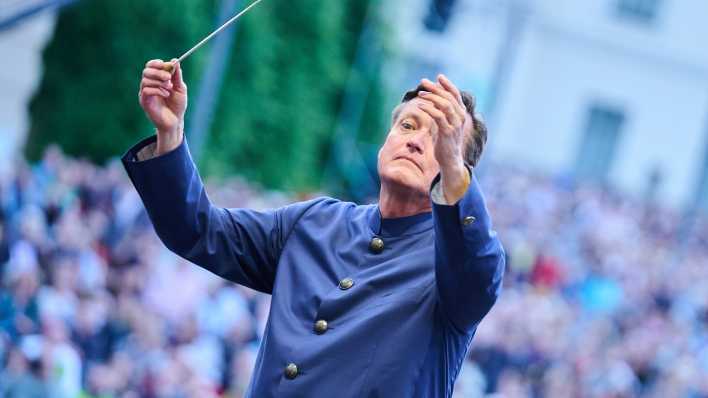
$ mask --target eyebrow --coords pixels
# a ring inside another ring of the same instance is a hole
[[[397,119],[397,121],[399,120],[403,120],[407,118],[411,118],[415,119],[415,120],[418,125],[422,125],[423,124],[421,118],[417,115],[409,111],[408,111],[404,113],[401,113]]]

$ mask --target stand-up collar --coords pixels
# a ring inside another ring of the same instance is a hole
[[[388,236],[392,237],[413,234],[425,231],[433,227],[432,212],[427,212],[405,217],[393,218],[382,218],[379,205],[372,205],[369,211],[369,225],[373,234],[379,236]]]

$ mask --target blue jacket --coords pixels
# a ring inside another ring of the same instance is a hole
[[[456,205],[433,204],[432,212],[395,219],[382,219],[377,205],[358,205],[329,198],[320,198],[267,211],[216,207],[210,202],[185,141],[174,151],[139,162],[136,153],[156,140],[155,135],[135,145],[121,159],[143,202],[159,237],[171,251],[224,278],[273,296],[270,313],[247,396],[256,398],[279,397],[449,397],[477,326],[500,294],[505,261],[503,249],[491,223],[479,185],[473,174],[469,190]]]

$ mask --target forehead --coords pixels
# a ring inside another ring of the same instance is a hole
[[[433,122],[432,118],[425,112],[418,108],[418,104],[425,101],[422,99],[417,97],[400,104],[394,109],[393,118],[394,123],[398,121],[403,117],[409,117],[411,116],[420,118],[424,121]],[[466,136],[470,136],[473,129],[473,125],[472,118],[468,112],[465,112],[464,129]]]
[[[430,116],[417,106],[425,101],[417,97],[397,106],[394,111],[395,121],[403,117],[411,116],[415,116],[424,119],[431,119]]]

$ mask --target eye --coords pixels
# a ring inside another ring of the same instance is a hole
[[[402,128],[405,130],[411,130],[415,129],[415,126],[411,123],[407,121],[403,121],[401,124]]]

